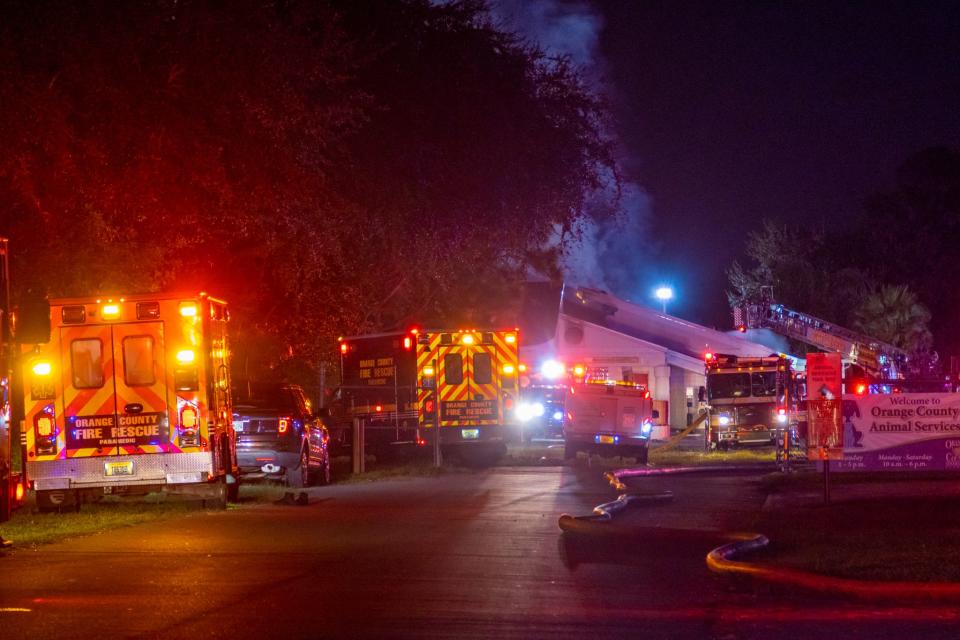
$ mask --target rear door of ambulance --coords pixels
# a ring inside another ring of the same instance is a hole
[[[67,457],[86,457],[154,453],[165,451],[170,441],[169,417],[167,408],[163,324],[159,321],[70,326],[60,328],[61,357],[63,376],[63,413],[66,430]],[[136,471],[131,464],[107,464],[104,475],[134,475]]]
[[[492,343],[486,345],[481,333],[454,334],[449,342],[442,341],[438,350],[439,371],[440,427],[460,427],[459,439],[466,440],[481,439],[482,426],[499,424],[499,402],[498,398],[499,374],[495,348]]]

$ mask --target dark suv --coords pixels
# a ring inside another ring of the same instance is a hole
[[[316,483],[327,484],[330,480],[329,433],[321,417],[312,413],[310,403],[300,386],[285,384],[248,384],[240,387],[235,394],[233,423],[237,436],[237,457],[244,480],[264,479],[281,481],[295,487],[305,487]]]

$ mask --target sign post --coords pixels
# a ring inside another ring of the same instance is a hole
[[[807,355],[808,430],[807,446],[809,459],[817,459],[823,462],[824,480],[824,503],[830,503],[830,459],[843,459],[843,433],[841,417],[842,397],[842,361],[839,353],[812,353]]]

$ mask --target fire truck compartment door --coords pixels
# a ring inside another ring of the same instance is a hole
[[[618,433],[622,431],[618,422],[618,399],[613,397],[607,397],[594,394],[578,394],[568,397],[568,406],[574,417],[571,429],[579,433]]]

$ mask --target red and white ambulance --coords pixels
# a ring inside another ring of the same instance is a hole
[[[36,493],[38,507],[45,512],[80,503],[94,495],[144,493],[161,490],[199,494],[223,505],[236,497],[239,483],[232,415],[226,303],[204,293],[181,295],[158,294],[50,300],[51,334],[48,343],[22,345],[27,474]]]

